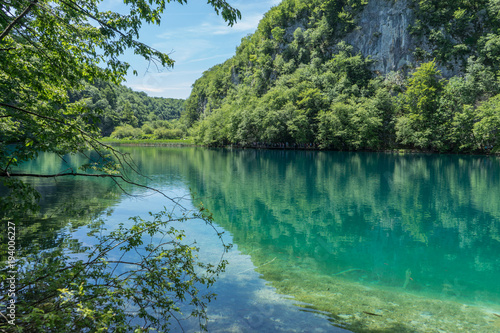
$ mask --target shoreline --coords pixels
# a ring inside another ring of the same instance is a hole
[[[102,143],[123,146],[134,146],[155,147],[159,147],[163,146],[168,147],[195,147],[212,148],[235,149],[278,150],[295,151],[293,150],[308,151],[328,151],[351,152],[387,153],[398,154],[422,154],[453,155],[476,156],[500,156],[500,152],[482,152],[478,151],[474,152],[442,152],[425,150],[421,150],[413,148],[400,148],[375,150],[371,149],[346,150],[327,148],[320,148],[316,145],[308,144],[302,145],[298,144],[293,146],[288,146],[281,144],[251,144],[247,145],[231,144],[220,146],[208,146],[194,143],[194,141],[190,139],[184,140],[157,140],[145,139],[131,140],[101,139]]]

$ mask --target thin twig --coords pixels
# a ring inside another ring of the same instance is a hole
[[[30,3],[21,14],[14,19],[4,30],[0,35],[0,41],[2,41],[12,29],[23,17],[27,15],[36,4],[39,0],[35,0],[30,2]]]

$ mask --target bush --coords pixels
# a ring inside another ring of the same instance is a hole
[[[130,125],[126,125],[122,126],[117,126],[110,136],[111,138],[122,139],[139,139],[143,137],[144,135],[143,131],[139,128],[135,128]]]
[[[154,133],[154,129],[150,124],[146,123],[147,124],[144,124],[141,128],[144,134],[149,135]]]
[[[183,131],[180,129],[156,128],[158,129],[155,129],[153,134],[153,138],[158,139],[179,139],[183,137]]]

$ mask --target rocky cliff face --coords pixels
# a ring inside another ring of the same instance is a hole
[[[356,52],[360,51],[365,56],[369,55],[376,61],[372,68],[382,74],[405,68],[414,62],[414,58],[412,53],[414,48],[414,41],[408,30],[409,25],[413,22],[413,14],[410,8],[408,0],[370,0],[363,10],[359,15],[357,19],[358,28],[354,31],[348,34],[344,40],[353,46]]]
[[[368,3],[357,17],[357,28],[342,39],[354,47],[355,52],[360,52],[365,56],[371,56],[375,61],[372,69],[381,74],[401,70],[406,71],[418,65],[413,53],[416,47],[432,52],[433,48],[426,39],[418,39],[410,34],[409,27],[414,23],[415,17],[411,4],[411,0],[369,0]],[[445,64],[437,62],[438,67],[444,77],[450,77],[459,74],[463,69],[457,59],[451,59]]]

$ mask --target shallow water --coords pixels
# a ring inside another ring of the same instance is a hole
[[[209,317],[207,326],[209,332],[348,332],[344,330],[331,325],[328,316],[318,311],[307,312],[295,305],[302,303],[277,292],[275,288],[269,285],[262,279],[262,275],[256,272],[250,256],[241,253],[236,245],[223,257],[229,262],[228,267],[210,290],[218,295],[216,300],[208,304],[208,311]],[[196,240],[196,245],[200,248],[199,259],[204,262],[217,263],[223,253],[222,246],[213,229],[200,220],[192,220],[172,226],[186,231],[185,243],[191,243]],[[115,224],[126,222],[128,217],[139,215],[145,217],[149,211],[153,211],[164,206],[169,210],[173,208],[173,204],[158,194],[145,193],[147,197],[139,198],[124,197],[121,202],[112,207],[113,213],[106,218],[106,226],[110,231]],[[194,209],[191,203],[189,192],[181,183],[176,181],[161,189],[168,196],[178,198],[177,202],[183,205],[187,209]],[[199,331],[198,321],[184,318],[179,327],[175,322],[172,326],[174,332],[181,331],[190,332]],[[93,240],[87,237],[87,228],[82,227],[71,234],[86,245],[92,244]],[[231,235],[225,235],[224,242],[232,242]],[[111,254],[119,258],[119,253]],[[224,230],[218,226],[219,232]],[[118,269],[116,273],[122,272]]]
[[[148,184],[184,198],[185,205],[202,204],[214,214],[215,222],[228,233],[227,239],[236,246],[228,256],[230,263],[228,271],[214,287],[220,297],[210,307],[209,330],[214,331],[334,331],[341,326],[357,332],[500,332],[500,326],[500,256],[500,162],[498,158],[479,156],[431,155],[397,155],[393,154],[265,150],[215,150],[191,148],[124,148],[151,179]],[[110,224],[126,217],[160,209],[163,203],[157,195],[138,200],[119,196],[112,197],[112,210],[107,218]],[[200,243],[201,250],[206,259],[219,254],[212,235],[199,226],[194,226],[186,231]],[[96,192],[109,188],[101,184],[93,187]]]

